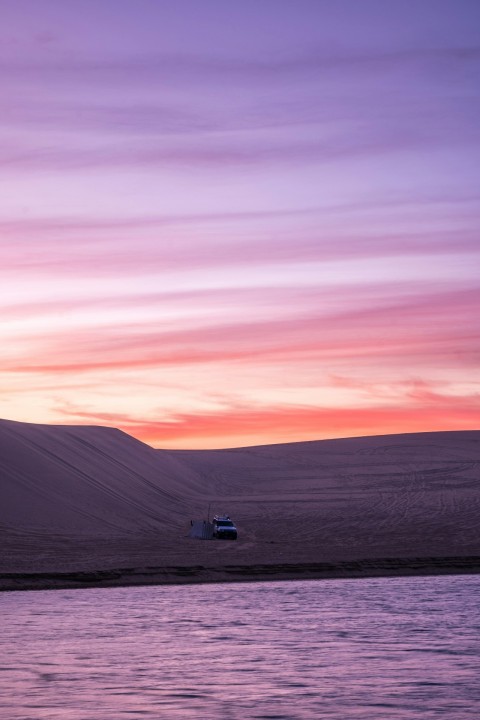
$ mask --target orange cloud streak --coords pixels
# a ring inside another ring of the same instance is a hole
[[[224,447],[333,438],[401,433],[474,429],[480,429],[480,396],[467,398],[449,397],[424,390],[424,393],[411,392],[411,397],[419,399],[405,406],[358,408],[344,408],[272,407],[252,409],[233,407],[220,412],[205,414],[179,414],[171,421],[138,421],[128,416],[111,414],[92,414],[71,410],[77,421],[113,425],[155,447],[201,448]]]

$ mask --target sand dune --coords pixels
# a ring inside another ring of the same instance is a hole
[[[174,481],[180,472],[174,459],[139,442],[118,430],[100,427],[77,427],[33,425],[1,421],[0,426],[0,463],[2,502],[0,509],[0,525],[8,529],[76,535],[99,536],[124,535],[157,531],[176,524],[176,515],[184,506]]]
[[[299,443],[217,451],[158,451],[113,428],[50,426],[0,421],[0,533],[3,551],[0,561],[1,587],[24,587],[33,573],[43,577],[42,586],[62,585],[61,579],[47,581],[52,574],[90,573],[88,582],[128,582],[257,577],[284,576],[311,574],[321,576],[320,568],[332,563],[355,574],[353,563],[370,563],[370,573],[386,566],[408,569],[408,558],[428,558],[431,566],[453,557],[465,572],[480,554],[480,431],[473,431],[401,435]],[[188,539],[189,519],[206,517],[209,505],[211,511],[229,511],[239,527],[239,541],[232,543]]]

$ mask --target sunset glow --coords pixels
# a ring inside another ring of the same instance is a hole
[[[146,0],[4,0],[0,6],[0,323],[0,417],[27,422],[113,425],[156,447],[185,448],[225,447],[362,435],[480,428],[480,246],[479,242],[480,134],[480,4],[472,0],[410,2],[293,0],[228,3],[220,0],[157,2]]]

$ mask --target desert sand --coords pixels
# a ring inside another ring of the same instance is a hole
[[[343,439],[210,451],[174,451],[154,449],[115,429],[102,427],[36,425],[4,420],[0,422],[0,589],[9,590],[167,583],[441,573],[480,572],[480,431],[438,432]],[[229,512],[239,529],[237,542],[189,539],[190,520],[205,519],[209,513]]]

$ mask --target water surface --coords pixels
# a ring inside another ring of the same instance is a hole
[[[4,593],[0,596],[2,627],[0,635],[0,720],[115,720],[179,718],[255,718],[365,720],[446,718],[453,720],[480,717],[480,576],[281,582]]]

